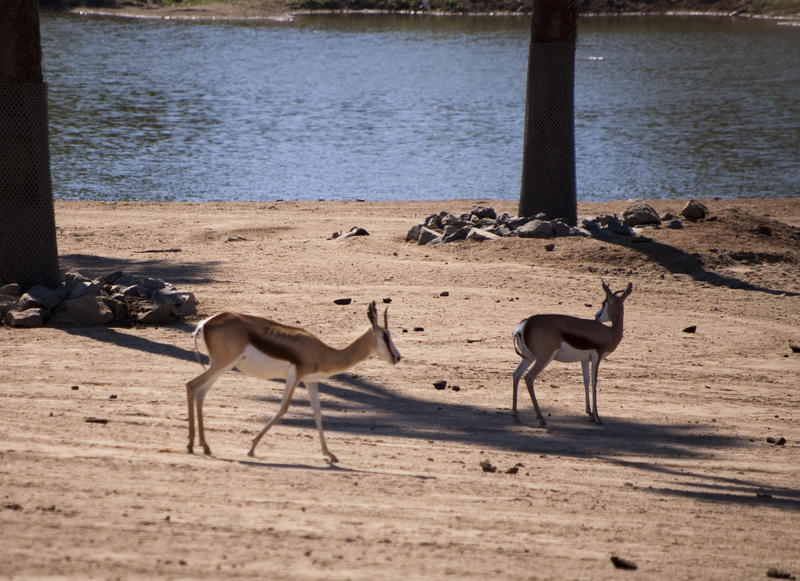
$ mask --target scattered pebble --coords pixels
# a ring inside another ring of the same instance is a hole
[[[794,575],[786,571],[782,570],[778,568],[768,568],[766,575],[769,578],[782,579],[786,579],[795,580],[796,578]]]
[[[335,304],[340,305],[348,305],[352,302],[352,298],[338,298],[333,301]]]
[[[683,329],[683,332],[686,333],[695,333],[697,329],[697,325],[693,325]]]
[[[634,562],[615,555],[610,557],[612,563],[617,569],[632,570],[637,570],[638,566]]]
[[[108,423],[108,420],[103,418],[87,417],[86,419],[85,417],[85,422],[89,423],[106,424]]]
[[[447,387],[447,382],[444,380],[438,380],[433,383],[434,388],[438,390],[443,390]]]
[[[485,460],[480,462],[480,466],[484,472],[495,473],[498,469],[490,463],[492,462]]]

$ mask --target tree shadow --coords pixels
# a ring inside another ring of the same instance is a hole
[[[658,264],[673,274],[685,274],[697,281],[706,283],[714,286],[740,290],[760,292],[773,295],[800,296],[800,292],[770,288],[750,283],[735,277],[725,275],[706,269],[699,255],[688,253],[676,247],[653,240],[647,237],[628,236],[602,231],[594,231],[591,236],[597,240],[622,247],[646,256],[649,260]]]
[[[776,487],[753,480],[721,477],[664,466],[664,462],[701,461],[721,449],[743,447],[749,440],[711,430],[706,426],[691,424],[663,424],[608,418],[603,425],[591,424],[585,415],[561,416],[541,429],[531,414],[523,413],[523,425],[514,425],[509,411],[494,411],[464,403],[441,403],[400,394],[350,374],[342,374],[319,386],[324,393],[323,411],[326,431],[385,438],[399,437],[423,440],[434,445],[438,442],[470,444],[479,449],[492,449],[505,452],[586,459],[597,459],[637,471],[662,473],[677,477],[680,486],[647,489],[650,493],[678,496],[704,501],[767,506],[800,511],[800,488]],[[313,431],[315,427],[310,412],[303,416],[284,417],[280,422]],[[254,398],[279,406],[280,395]],[[294,405],[309,408],[308,400],[301,397]],[[465,398],[464,392],[449,392],[455,398]]]
[[[184,262],[176,263],[156,258],[138,260],[82,254],[68,254],[59,256],[61,270],[76,270],[87,276],[96,277],[116,271],[122,271],[127,274],[140,277],[157,278],[176,284],[186,283],[193,284],[204,284],[221,281],[212,277],[220,262]]]
[[[600,460],[641,472],[656,472],[677,477],[678,486],[647,489],[654,494],[671,495],[705,501],[743,505],[762,505],[800,511],[800,488],[777,487],[751,480],[721,477],[664,466],[663,462],[701,461],[723,448],[735,448],[747,445],[746,439],[718,432],[712,427],[689,424],[661,424],[606,417],[604,425],[591,424],[583,414],[561,415],[545,428],[540,428],[529,410],[522,410],[523,425],[514,425],[509,410],[493,410],[463,402],[470,396],[464,391],[446,391],[449,402],[434,401],[402,394],[349,373],[343,373],[321,384],[326,431],[371,437],[416,439],[434,444],[448,442],[513,453]],[[196,361],[195,351],[105,327],[64,328],[67,333],[137,351],[187,361]],[[307,414],[282,418],[280,423],[314,431],[315,426],[309,409]],[[274,395],[258,396],[253,398],[274,405],[273,410],[265,410],[264,423],[277,409],[281,395],[275,390]],[[167,327],[190,333],[194,325],[178,323]],[[309,408],[307,398],[296,396],[295,406]]]
[[[58,328],[68,334],[86,338],[120,347],[155,355],[160,355],[180,360],[196,362],[198,359],[198,355],[193,348],[187,349],[168,343],[156,341],[137,335],[121,332],[112,327],[65,327]],[[165,327],[190,333],[194,330],[194,326],[187,323],[182,322],[170,324]],[[200,354],[200,359],[204,365],[208,363],[208,357],[204,354]]]

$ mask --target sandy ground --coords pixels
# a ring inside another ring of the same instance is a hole
[[[327,442],[341,462],[331,468],[323,459],[304,389],[286,416],[261,442],[254,459],[246,455],[251,440],[276,409],[283,385],[229,373],[212,388],[204,409],[211,456],[188,454],[185,382],[201,371],[191,347],[192,321],[167,327],[0,330],[0,578],[514,579],[765,579],[770,568],[800,576],[800,355],[791,349],[800,339],[800,213],[796,200],[705,200],[716,220],[643,232],[654,242],[636,244],[581,238],[456,243],[425,248],[403,241],[408,228],[440,209],[460,213],[482,203],[515,214],[514,203],[454,201],[433,203],[299,202],[172,204],[57,202],[56,213],[62,267],[97,275],[117,270],[163,278],[197,294],[201,316],[234,309],[302,326],[341,347],[365,330],[368,301],[390,299],[389,320],[395,343],[405,359],[393,367],[375,357],[321,385]],[[599,407],[604,425],[591,424],[584,413],[580,365],[553,363],[537,381],[537,394],[549,426],[538,427],[527,393],[521,393],[521,426],[511,423],[511,373],[518,363],[510,335],[519,320],[541,311],[591,317],[602,302],[601,276],[616,290],[632,281],[622,344],[600,368]],[[582,217],[626,207],[621,203],[578,205]],[[328,241],[331,233],[359,225],[372,235]],[[679,211],[684,201],[653,201],[659,212]],[[635,573],[614,568],[613,555],[637,564]],[[443,391],[432,387],[437,379],[449,382]]]

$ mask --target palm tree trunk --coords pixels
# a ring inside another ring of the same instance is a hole
[[[533,9],[528,67],[522,175],[519,210],[519,216],[530,216],[543,213],[550,219],[560,218],[572,226],[577,223],[574,129],[574,65],[577,30],[577,2],[573,0],[533,0]]]
[[[60,280],[50,173],[47,106],[47,89],[42,77],[38,0],[3,0],[0,6],[0,285],[17,281],[24,290],[36,284],[54,287]]]

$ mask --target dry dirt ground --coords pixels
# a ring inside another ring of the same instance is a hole
[[[201,318],[222,310],[239,310],[302,326],[341,347],[366,329],[368,301],[390,299],[389,320],[395,343],[405,359],[393,367],[375,357],[321,385],[327,442],[341,462],[331,467],[323,459],[304,389],[299,389],[289,413],[262,439],[254,459],[246,455],[251,439],[276,410],[283,385],[229,373],[215,385],[206,401],[206,428],[213,455],[188,454],[185,382],[200,372],[190,336],[193,321],[165,327],[0,329],[0,578],[520,579],[758,579],[777,574],[800,575],[800,355],[790,348],[800,342],[800,208],[798,199],[706,200],[714,219],[676,230],[648,228],[649,243],[573,238],[419,246],[403,241],[408,228],[440,209],[459,214],[481,204],[514,214],[512,202],[447,201],[434,203],[300,202],[174,204],[56,202],[61,267],[97,276],[116,270],[162,278],[197,294]],[[521,425],[511,423],[511,373],[519,361],[510,339],[517,322],[533,313],[553,311],[591,318],[601,303],[601,276],[616,290],[632,282],[621,345],[600,368],[599,409],[605,424],[591,424],[584,412],[580,365],[552,363],[535,384],[548,426],[538,427],[527,393],[521,393]],[[625,208],[620,203],[578,205],[582,217]],[[365,227],[371,236],[328,240],[333,231]],[[678,212],[685,201],[652,201],[660,212]],[[636,564],[636,572],[615,568],[612,556]]]

